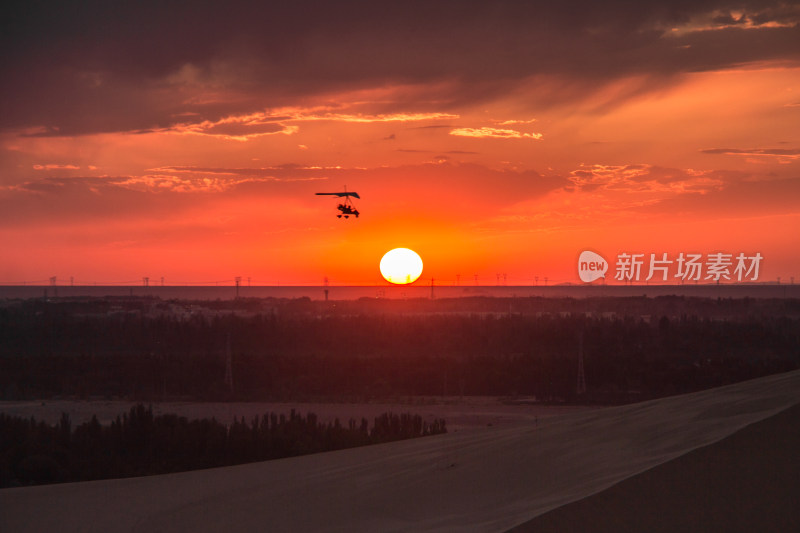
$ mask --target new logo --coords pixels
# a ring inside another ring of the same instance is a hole
[[[604,278],[608,268],[608,263],[603,257],[596,253],[591,251],[584,251],[579,255],[578,266],[579,278],[586,283],[590,283],[600,278]]]

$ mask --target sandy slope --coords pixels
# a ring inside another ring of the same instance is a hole
[[[593,533],[714,533],[783,533],[800,531],[800,456],[800,403],[774,416],[750,425],[724,439],[700,448],[627,479],[604,491],[548,512],[512,529],[508,533],[555,533],[570,532]]]
[[[632,405],[577,413],[541,420],[539,426],[491,427],[396,443],[243,466],[154,477],[0,490],[0,531],[503,531],[554,508],[584,498],[651,467],[721,439],[746,426],[800,402],[800,372],[793,372],[699,393]]]

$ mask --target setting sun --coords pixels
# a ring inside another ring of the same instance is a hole
[[[423,264],[419,255],[415,252],[406,248],[396,248],[386,253],[383,257],[380,263],[380,270],[383,277],[391,283],[398,284],[407,284],[412,283],[420,277],[423,269]]]

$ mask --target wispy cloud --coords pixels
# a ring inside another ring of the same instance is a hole
[[[677,35],[694,32],[704,32],[719,31],[731,29],[746,30],[755,30],[765,28],[791,28],[800,23],[800,6],[793,2],[762,3],[764,4],[739,5],[725,6],[710,10],[697,12],[687,20],[670,28],[672,34]]]
[[[780,160],[795,160],[800,159],[800,149],[742,149],[722,148],[703,149],[700,153],[752,157],[778,158]]]
[[[627,165],[607,165],[595,164],[571,171],[569,179],[573,185],[573,190],[587,192],[602,191],[611,192],[679,194],[704,194],[724,187],[725,182],[720,176],[713,173],[688,169],[668,169],[645,164]]]
[[[360,172],[366,169],[344,168],[340,166],[310,166],[290,164],[276,166],[228,168],[217,167],[181,166],[166,166],[148,169],[149,172],[160,173],[171,173],[205,175],[216,175],[262,177],[283,181],[294,181],[320,179],[320,174],[348,171],[352,172],[356,171]]]
[[[114,191],[127,190],[145,193],[188,193],[199,194],[220,193],[232,190],[243,185],[285,182],[324,181],[328,179],[324,176],[308,177],[294,177],[264,176],[254,175],[266,169],[235,169],[231,171],[224,169],[198,169],[174,170],[177,174],[171,173],[171,168],[162,168],[160,173],[152,173],[139,176],[95,177],[70,177],[47,178],[24,182],[19,184],[0,187],[0,192],[16,194],[56,194],[60,191],[86,191],[98,194],[108,194]]]
[[[336,113],[328,112],[330,113],[298,113],[290,118],[291,121],[329,121],[363,123],[396,122],[414,122],[432,120],[450,120],[459,118],[459,115],[438,112],[428,113],[400,113],[378,114],[358,114]]]
[[[539,140],[543,138],[543,134],[539,133],[525,133],[510,129],[505,129],[489,127],[471,128],[466,127],[462,128],[456,128],[450,131],[450,135],[477,138],[521,139],[528,139]]]
[[[156,192],[167,191],[177,193],[220,193],[246,183],[273,181],[278,178],[231,178],[209,177],[192,177],[157,174],[117,179],[108,183],[116,186],[144,192]]]
[[[298,108],[284,108],[275,110],[229,116],[216,121],[204,121],[197,123],[182,123],[163,130],[179,133],[207,135],[233,140],[244,141],[263,136],[279,134],[290,135],[297,133],[302,123],[311,122],[331,122],[364,124],[398,122],[415,122],[458,118],[458,115],[437,112],[421,113],[349,113],[336,111],[331,107],[317,107],[308,109]],[[336,106],[339,108],[348,106]]]
[[[78,170],[81,168],[75,165],[69,164],[34,164],[32,168],[36,170]]]
[[[533,123],[537,121],[537,119],[533,118],[532,119],[524,120],[511,119],[507,120],[499,120],[493,121],[500,125],[508,125],[525,124],[529,124]]]
[[[278,134],[291,135],[297,133],[299,128],[295,126],[283,125],[279,123],[266,123],[239,121],[213,122],[205,122],[198,124],[186,125],[182,125],[171,128],[171,131],[183,133],[213,136],[226,139],[240,141],[245,141],[261,136]]]

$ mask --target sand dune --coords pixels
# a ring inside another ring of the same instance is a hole
[[[538,427],[530,424],[472,429],[440,436],[249,465],[152,477],[0,490],[0,531],[370,531],[504,531],[551,510],[582,499],[655,466],[721,439],[800,402],[800,372],[792,372],[703,392],[631,405],[562,415],[538,421]]]
[[[800,531],[800,460],[797,453],[800,448],[800,403],[774,416],[750,425],[736,433],[712,444],[692,451],[673,460],[631,477],[604,491],[546,513],[512,529],[507,533],[555,533],[577,531],[584,533],[708,533],[713,532],[736,533],[783,533]]]

